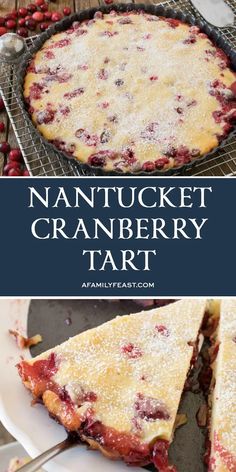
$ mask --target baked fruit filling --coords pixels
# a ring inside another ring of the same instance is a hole
[[[105,456],[112,459],[123,459],[127,464],[141,466],[154,463],[159,472],[174,472],[176,468],[168,464],[168,448],[173,437],[177,412],[187,375],[190,368],[206,305],[206,300],[182,300],[168,306],[127,316],[119,317],[100,326],[75,336],[59,346],[29,361],[24,360],[18,364],[19,373],[26,387],[32,392],[34,399],[43,401],[50,414],[70,432],[77,433],[80,440],[89,444],[92,449],[100,449]]]
[[[112,11],[107,14],[96,12],[93,20],[74,22],[68,30],[53,35],[35,55],[28,67],[24,84],[24,95],[34,124],[45,138],[63,152],[79,161],[104,170],[135,173],[141,171],[152,172],[156,170],[165,171],[171,168],[177,168],[198,158],[214,149],[231,130],[236,117],[236,77],[224,52],[213,44],[211,40],[196,26],[186,24],[176,19],[160,17],[137,11],[123,13]]]
[[[221,312],[218,327],[213,337],[211,352],[213,356],[211,365],[213,374],[209,404],[211,410],[210,437],[209,472],[236,472],[236,378],[235,374],[236,370],[236,300],[232,299],[228,300],[224,299],[221,303]]]

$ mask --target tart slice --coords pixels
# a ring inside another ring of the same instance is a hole
[[[217,356],[213,366],[213,376],[215,384],[211,400],[212,415],[211,416],[211,431],[210,435],[211,443],[211,450],[209,467],[209,471],[213,472],[236,472],[236,300],[231,299],[229,300],[223,300],[221,304],[221,314],[215,341],[215,347],[214,351],[218,350]]]
[[[110,458],[121,458],[128,464],[143,466],[153,462],[160,472],[175,471],[174,467],[168,465],[168,448],[173,436],[175,419],[187,375],[192,363],[199,332],[205,311],[206,300],[182,300],[165,307],[126,316],[116,318],[98,327],[82,333],[70,339],[61,345],[29,361],[22,361],[18,366],[20,375],[25,385],[32,393],[34,397],[42,399],[50,414],[70,432],[76,432],[81,440],[87,442],[94,449],[99,449]]]

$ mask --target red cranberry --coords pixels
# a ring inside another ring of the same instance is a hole
[[[5,154],[9,153],[11,148],[10,147],[9,143],[7,142],[4,142],[0,143],[0,152],[4,154]]]
[[[44,18],[44,16],[42,12],[38,12],[38,11],[34,13],[33,12],[32,18],[37,22],[42,22]]]
[[[139,393],[138,395],[137,393],[137,398],[135,404],[135,408],[138,417],[147,421],[164,420],[168,420],[170,419],[170,415],[165,404],[160,400],[160,401],[155,398],[143,395],[144,394]]]
[[[155,330],[163,336],[165,337],[169,337],[170,336],[170,332],[169,332],[168,328],[163,325],[156,325],[155,328]]]
[[[108,5],[113,3],[113,0],[104,0],[104,2]]]
[[[28,37],[28,32],[26,28],[25,27],[21,27],[17,29],[17,34],[25,38]]]
[[[158,76],[154,76],[156,75],[150,77],[151,82],[152,81],[154,81],[158,80]]]
[[[25,25],[25,18],[21,18],[18,20],[18,24],[20,27],[24,27]]]
[[[0,26],[0,36],[1,36],[7,33],[7,28],[2,26],[1,28]]]
[[[21,152],[19,148],[14,148],[16,149],[11,149],[10,153],[9,151],[8,159],[11,161],[16,161],[21,162],[22,160],[22,156]]]
[[[105,163],[105,158],[103,154],[102,156],[102,152],[100,153],[94,154],[90,156],[88,161],[90,165],[97,167],[103,167]]]
[[[0,131],[1,133],[5,131],[5,126],[4,122],[0,122]]]
[[[13,169],[15,168],[13,168],[9,170],[8,175],[9,176],[22,176],[22,172],[21,169],[17,168]]]
[[[26,169],[25,168],[22,175],[25,176],[30,176],[30,174],[28,170]]]
[[[121,350],[127,357],[131,359],[135,359],[141,357],[142,357],[143,354],[140,348],[136,346],[131,343],[122,346]]]
[[[62,14],[59,12],[53,12],[52,15],[51,20],[54,22],[60,21],[62,18]]]
[[[69,16],[71,13],[71,8],[67,7],[64,7],[63,12],[64,16]]]
[[[33,17],[31,15],[27,15],[24,19],[26,20],[24,21],[31,19]]]
[[[156,169],[162,169],[165,165],[169,163],[169,159],[166,157],[162,157],[160,158],[155,161],[155,165]]]
[[[28,4],[27,7],[27,11],[31,13],[33,13],[37,11],[37,6],[34,4]]]
[[[38,7],[42,6],[45,2],[45,0],[35,0],[35,5],[39,6]]]
[[[5,24],[5,19],[2,17],[0,17],[0,26],[4,26]]]
[[[9,13],[4,16],[5,22],[5,23],[9,20],[15,20],[16,18],[15,14],[11,12]]]
[[[20,167],[20,163],[16,161],[10,161],[12,162],[8,162],[4,167],[3,172],[4,170],[4,175],[8,175],[8,172],[12,169],[19,169]]]
[[[6,21],[6,27],[10,30],[12,30],[16,28],[16,21],[12,19],[8,19],[10,20]]]
[[[151,172],[155,170],[155,163],[151,161],[148,161],[144,163],[142,167],[142,170],[147,172]]]
[[[39,124],[43,124],[51,123],[53,121],[55,114],[56,113],[52,110],[47,109],[38,113],[37,120]]]
[[[168,450],[169,444],[166,440],[162,439],[158,439],[155,443],[153,449],[153,462],[157,469],[161,471],[170,472],[176,472],[176,470],[174,466],[169,466],[168,461]]]
[[[0,98],[0,112],[4,110],[5,109],[5,105],[3,100],[4,99]]]
[[[47,30],[49,26],[49,23],[44,22],[40,24],[40,30],[43,31]]]
[[[20,17],[26,17],[28,13],[27,9],[23,7],[21,7],[20,9],[19,7],[18,13]]]
[[[47,20],[51,20],[52,12],[48,11],[47,10],[44,14],[44,19]]]
[[[35,30],[37,25],[36,21],[32,18],[29,19],[28,18],[25,22],[25,26],[31,31],[34,31]]]

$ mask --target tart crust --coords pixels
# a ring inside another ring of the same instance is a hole
[[[24,94],[33,122],[45,139],[52,143],[62,151],[81,162],[110,171],[135,173],[141,171],[162,171],[181,166],[211,151],[230,131],[236,115],[236,84],[235,73],[229,68],[229,60],[223,51],[215,46],[209,38],[196,27],[171,18],[158,17],[141,11],[121,12],[112,11],[106,15],[96,11],[94,19],[75,23],[67,30],[53,35],[36,54],[28,68],[24,85]]]
[[[175,469],[167,464],[167,451],[173,435],[178,407],[188,372],[190,368],[196,343],[206,307],[206,300],[182,300],[168,306],[127,316],[118,317],[96,328],[89,330],[70,339],[61,345],[29,361],[22,361],[18,366],[20,375],[25,385],[36,399],[41,399],[52,416],[70,432],[76,432],[81,440],[88,442],[92,448],[97,448],[109,458],[122,458],[127,464],[145,465],[153,461],[162,472]]]

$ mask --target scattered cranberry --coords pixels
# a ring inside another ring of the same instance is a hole
[[[0,36],[1,36],[7,33],[7,28],[2,26],[1,28],[0,26]]]
[[[60,21],[62,18],[62,14],[59,12],[53,12],[51,18],[52,21],[55,22]]]
[[[23,7],[21,7],[20,9],[19,7],[18,13],[20,17],[26,17],[28,13],[27,9]]]
[[[3,100],[4,99],[0,98],[0,112],[4,110],[5,109],[5,105]]]
[[[9,170],[14,169],[20,169],[20,163],[16,161],[10,161],[12,162],[8,162],[4,167],[4,174],[8,174]]]
[[[39,7],[40,11],[44,12],[48,11],[48,5],[49,4],[45,3],[43,5]]]
[[[135,359],[141,357],[142,357],[143,354],[140,348],[136,346],[135,346],[131,343],[130,343],[123,346],[122,346],[121,350],[127,357],[131,359]]]
[[[29,4],[27,7],[27,11],[31,13],[33,13],[37,11],[37,6],[34,4]]]
[[[13,169],[15,168],[13,168],[9,170],[8,175],[9,176],[22,176],[22,172],[21,169],[17,168]]]
[[[71,8],[67,7],[64,7],[63,12],[63,13],[65,16],[69,16],[71,13]]]
[[[28,32],[26,28],[25,27],[21,27],[17,29],[17,34],[25,38],[28,37]]]
[[[142,170],[147,172],[151,172],[155,170],[155,163],[151,161],[148,161],[144,163],[142,167]]]
[[[37,25],[36,21],[32,18],[29,19],[28,18],[25,22],[25,26],[31,31],[34,31],[35,30]]]
[[[48,11],[47,10],[44,14],[44,19],[47,20],[51,20],[52,12]]]
[[[37,22],[42,22],[44,18],[44,16],[42,12],[38,12],[38,11],[34,13],[33,12],[32,18]]]
[[[42,6],[45,2],[45,0],[35,0],[35,5],[39,6],[38,7]]]
[[[25,18],[21,18],[18,20],[18,24],[20,27],[24,27],[25,25]]]
[[[25,168],[22,175],[25,176],[30,176],[30,174],[28,170],[26,169]]]
[[[46,31],[48,29],[49,25],[49,23],[44,22],[39,24],[41,25],[39,26],[41,31]]]
[[[137,397],[135,404],[135,409],[137,413],[137,416],[147,421],[164,420],[168,420],[170,419],[170,415],[165,404],[160,400],[160,401],[155,398],[143,395],[144,394],[139,393],[138,392]]]
[[[4,26],[5,24],[5,19],[2,17],[0,17],[0,26]]]
[[[10,153],[9,151],[8,159],[11,161],[16,161],[21,162],[22,160],[22,156],[21,152],[19,148],[13,148],[15,149],[11,149]]]
[[[0,143],[0,152],[4,154],[5,154],[9,153],[11,148],[10,147],[9,143],[7,142],[4,142]]]
[[[160,158],[155,161],[155,165],[156,169],[162,169],[165,165],[169,163],[169,159],[167,157],[164,157]]]
[[[168,328],[163,325],[156,325],[155,328],[155,330],[163,336],[165,337],[169,337],[170,333],[168,329]]]
[[[14,20],[7,20],[6,23],[6,27],[9,29],[15,29],[16,25],[16,21]]]
[[[154,81],[158,80],[158,76],[154,76],[156,75],[150,77],[150,81]]]
[[[105,159],[103,155],[99,155],[99,153],[98,153],[96,154],[95,154],[89,157],[89,164],[96,167],[103,167],[105,163]]]
[[[2,122],[0,122],[0,131],[2,134],[5,130],[5,124]]]

